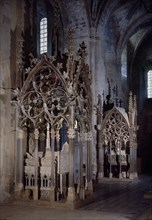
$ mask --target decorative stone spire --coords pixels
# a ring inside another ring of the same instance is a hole
[[[101,128],[102,119],[103,113],[102,99],[100,94],[98,94],[98,102],[96,106],[95,105],[97,117],[97,129],[100,130]]]
[[[110,98],[111,96],[111,87],[109,79],[107,77],[108,89],[108,94]]]
[[[129,112],[132,112],[133,108],[133,99],[132,92],[130,90],[129,97]]]
[[[68,49],[68,57],[72,58],[71,57],[73,58],[73,51],[74,53],[73,44],[73,37],[74,29],[70,28],[68,31],[67,35]]]
[[[133,104],[135,112],[137,112],[137,102],[135,94],[134,97],[134,103]]]
[[[133,102],[134,108],[134,125],[137,130],[137,102],[135,94],[134,96],[134,104]]]
[[[17,45],[16,56],[17,60],[16,58],[16,63],[17,79],[17,85],[20,87],[22,87],[22,79],[23,81],[22,77],[24,64],[24,59],[23,48],[24,40],[23,36],[22,31],[18,26],[16,31],[17,33]]]
[[[86,48],[87,48],[84,41],[80,44],[79,43],[80,48],[79,48],[78,52],[77,52],[80,57],[85,60],[85,58],[88,54]]]
[[[58,0],[55,0],[54,3],[54,30],[55,46],[55,52],[57,56],[60,49],[60,42],[59,44],[60,40],[60,35],[61,25],[60,12],[59,7]]]
[[[130,126],[134,125],[133,124],[133,96],[131,91],[130,90],[129,97],[129,118]]]
[[[58,31],[59,31],[61,23],[60,25],[60,14],[59,5],[57,0],[55,0],[54,3],[54,25],[56,33],[55,31],[56,34]]]
[[[68,53],[67,68],[67,73],[69,77],[70,81],[71,82],[73,83],[74,65],[73,56],[74,51],[73,46],[73,35],[74,31],[73,29],[69,29],[68,32],[67,36],[68,46]]]

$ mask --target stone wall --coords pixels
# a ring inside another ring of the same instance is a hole
[[[4,201],[10,197],[10,193],[12,193],[14,186],[14,176],[15,168],[14,170],[15,160],[15,136],[14,115],[14,109],[11,105],[11,90],[12,86],[11,81],[10,55],[11,47],[11,30],[13,30],[15,26],[14,25],[16,18],[15,13],[16,15],[15,1],[4,1],[6,0],[0,2],[0,27],[1,31],[0,38],[0,201]]]

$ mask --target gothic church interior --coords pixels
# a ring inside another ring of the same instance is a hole
[[[127,181],[136,179],[141,174],[152,175],[152,30],[152,0],[70,0],[0,0],[0,7],[0,131],[0,202],[8,201],[12,198],[25,200],[45,202],[50,204],[54,207],[64,205],[72,209],[79,207],[83,204],[92,201],[94,182],[111,181]]]

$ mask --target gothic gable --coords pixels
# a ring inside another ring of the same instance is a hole
[[[102,129],[103,133],[103,139],[106,141],[116,141],[116,142],[121,140],[125,142],[129,141],[129,124],[128,117],[124,109],[116,107],[114,107],[114,108],[107,112],[107,113],[103,121]]]

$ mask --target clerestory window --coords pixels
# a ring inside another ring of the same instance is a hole
[[[47,41],[48,37],[47,24],[47,18],[45,17],[41,19],[40,24],[40,54],[45,53],[47,52],[48,40]]]
[[[147,73],[147,96],[148,98],[152,98],[152,70],[149,70]]]

